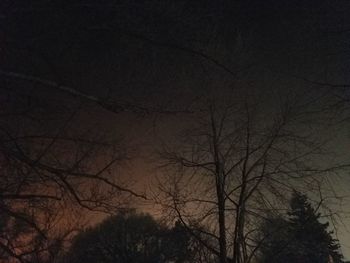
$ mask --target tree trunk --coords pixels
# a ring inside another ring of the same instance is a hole
[[[236,207],[236,217],[233,248],[234,249],[233,254],[233,262],[236,263],[241,263],[241,247],[243,251],[244,249],[244,230],[245,208],[245,202],[246,180],[246,176],[244,173],[243,177],[243,181],[242,186],[240,193],[239,201]],[[243,259],[247,258],[246,257],[246,253],[243,253]]]
[[[221,181],[217,182],[217,196],[218,202],[219,230],[219,237],[220,257],[220,263],[226,263],[227,261],[226,237],[225,220],[225,204],[224,191],[222,188]]]

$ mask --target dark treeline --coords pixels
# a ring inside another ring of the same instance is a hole
[[[85,229],[74,238],[69,249],[57,262],[82,263],[112,263],[116,262],[125,263],[155,263],[218,262],[210,254],[183,226],[179,221],[173,227],[169,227],[157,221],[149,215],[136,213],[135,211],[124,212],[108,218],[101,223],[93,227]],[[290,201],[290,207],[285,214],[271,214],[264,223],[257,231],[256,235],[261,241],[258,248],[256,262],[289,263],[301,262],[308,263],[329,262],[340,263],[344,262],[339,243],[333,236],[333,232],[328,229],[329,223],[321,220],[322,214],[310,204],[306,195],[295,192]]]
[[[0,262],[30,263],[189,262],[199,263],[312,262],[344,262],[349,252],[341,243],[349,237],[345,230],[346,196],[342,187],[348,184],[348,170],[349,78],[350,2],[338,0],[266,0],[201,0],[151,0],[147,1],[125,0],[62,0],[12,1],[2,0],[0,4]],[[143,214],[151,208],[152,214]]]

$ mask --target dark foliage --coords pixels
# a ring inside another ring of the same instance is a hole
[[[110,217],[97,226],[86,230],[78,235],[73,242],[71,249],[67,254],[63,262],[76,263],[96,263],[94,262],[107,263],[117,262],[124,263],[140,263],[191,262],[190,240],[187,234],[180,224],[177,222],[173,228],[168,228],[156,222],[150,215],[131,213],[121,213],[117,215]]]
[[[343,257],[340,251],[340,246],[337,240],[332,237],[333,232],[328,230],[329,222],[321,223],[321,213],[316,211],[309,202],[306,195],[295,192],[290,202],[290,210],[286,219],[280,216],[271,218],[264,224],[262,228],[264,244],[261,249],[262,255],[261,262],[288,263],[288,262],[319,263],[333,262],[338,263],[344,262]]]

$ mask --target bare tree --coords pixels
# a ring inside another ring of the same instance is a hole
[[[249,99],[244,103],[237,101],[220,106],[212,101],[209,106],[195,117],[199,120],[194,126],[181,135],[182,143],[173,148],[166,146],[161,155],[163,160],[162,167],[168,176],[159,178],[160,195],[157,200],[170,215],[180,220],[186,227],[202,244],[208,250],[219,258],[219,262],[252,262],[261,240],[255,240],[256,224],[265,218],[266,213],[277,213],[285,208],[285,203],[290,193],[296,189],[313,192],[317,195],[324,180],[344,167],[333,163],[327,163],[327,145],[324,136],[319,134],[320,124],[316,122],[315,114],[310,115],[310,108],[315,106],[314,103],[302,101],[296,97],[279,103],[275,101],[267,106],[260,101]]]
[[[71,105],[67,107],[54,100],[40,97],[40,93],[29,94],[19,89],[13,89],[2,93],[1,102],[3,106],[1,110],[0,129],[0,164],[1,168],[0,185],[0,212],[1,216],[0,231],[0,245],[1,257],[7,262],[12,259],[18,262],[33,262],[33,258],[50,257],[57,253],[61,243],[70,236],[71,231],[78,229],[69,227],[68,217],[73,215],[75,210],[82,208],[93,211],[112,213],[126,206],[134,198],[146,199],[143,194],[133,191],[124,179],[115,173],[115,169],[124,164],[129,158],[127,149],[120,139],[106,137],[104,133],[94,129],[85,128],[81,118],[80,104]]]

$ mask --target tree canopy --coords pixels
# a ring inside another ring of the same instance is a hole
[[[286,263],[291,262],[319,263],[332,262],[339,263],[344,262],[340,247],[338,240],[333,237],[333,232],[328,230],[329,226],[329,222],[323,222],[321,213],[310,204],[306,195],[296,192],[295,191],[290,201],[290,211],[287,213],[287,217],[277,216],[271,218],[263,224],[262,228],[263,236],[263,244],[261,248],[261,262],[272,262],[277,263],[282,262]]]
[[[176,223],[174,227],[169,228],[159,223],[149,215],[145,214],[138,214],[131,211],[126,213],[120,213],[105,220],[100,224],[92,228],[87,229],[79,234],[75,239],[71,247],[64,260],[65,262],[74,263],[93,263],[97,262],[104,263],[121,262],[136,263],[153,263],[157,262],[161,263],[170,262],[191,262],[192,255],[189,236],[179,223]]]

